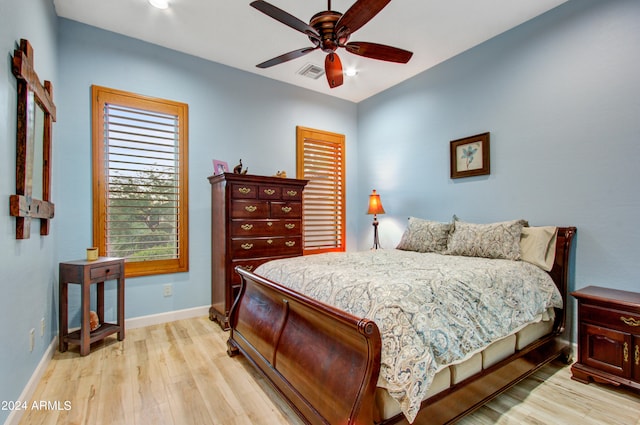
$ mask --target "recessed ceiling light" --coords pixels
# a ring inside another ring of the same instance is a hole
[[[167,0],[149,0],[149,3],[153,6],[160,9],[167,9],[169,5]]]

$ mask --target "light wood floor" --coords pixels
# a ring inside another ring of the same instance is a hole
[[[29,405],[48,405],[40,409],[29,408],[19,424],[161,425],[256,424],[273,425],[302,423],[253,370],[241,355],[230,359],[226,354],[226,333],[205,317],[126,331],[126,339],[120,343],[115,336],[93,345],[91,355],[80,357],[76,346],[71,345],[68,352],[55,354]],[[585,385],[571,380],[569,368],[560,364],[551,364],[459,423],[469,425],[495,424],[640,425],[640,394],[595,384]]]

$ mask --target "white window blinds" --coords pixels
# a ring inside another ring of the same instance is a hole
[[[178,180],[180,163],[178,144],[179,124],[175,116],[149,112],[138,109],[106,103],[104,108],[105,120],[105,157],[107,161],[105,169],[108,188],[105,192],[107,209],[106,226],[108,256],[126,257],[131,261],[178,258],[180,251],[178,235],[180,231],[178,218],[180,197]]]
[[[303,237],[305,254],[345,250],[345,177],[344,136],[325,132],[298,127],[297,148],[297,178],[310,180],[303,193],[304,200],[303,219]]]

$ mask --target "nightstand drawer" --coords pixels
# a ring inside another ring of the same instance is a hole
[[[113,264],[105,266],[90,268],[90,278],[92,281],[97,280],[110,280],[120,275],[121,271],[121,268],[119,263]]]
[[[583,321],[616,329],[621,331],[640,334],[640,314],[634,313],[586,304],[581,304],[581,315]]]

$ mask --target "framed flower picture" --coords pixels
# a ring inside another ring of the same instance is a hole
[[[490,174],[490,132],[480,134],[451,141],[450,144],[450,171],[452,179],[473,176],[486,175]]]

